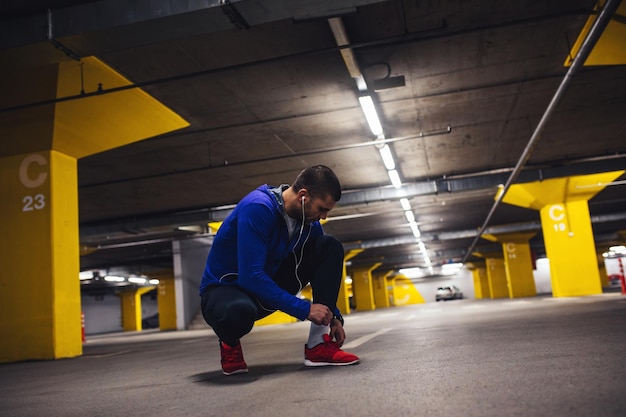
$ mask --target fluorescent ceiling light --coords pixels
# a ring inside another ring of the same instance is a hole
[[[81,271],[83,272],[79,272],[79,279],[81,280],[85,280],[92,279],[94,275],[93,272],[94,271]]]
[[[137,284],[144,284],[146,283],[146,279],[145,278],[135,277],[130,277],[128,280],[129,282]]]
[[[400,201],[401,204],[403,209],[406,211],[407,210],[411,210],[411,206],[407,198],[401,198]]]
[[[414,267],[412,268],[403,268],[399,269],[399,273],[406,276],[408,278],[416,278],[423,277],[423,273],[420,267]]]
[[[405,217],[406,217],[408,222],[411,223],[415,223],[415,217],[413,212],[409,210],[405,211]]]
[[[373,134],[377,137],[383,134],[383,130],[372,99],[370,95],[359,97],[360,104],[367,121],[371,130]]]
[[[124,282],[125,280],[125,278],[120,276],[112,276],[108,275],[104,277],[104,280],[108,282]]]
[[[394,187],[398,189],[401,188],[402,183],[401,182],[398,172],[395,170],[389,170],[388,173],[391,182]]]
[[[419,238],[421,235],[417,223],[413,222],[410,223],[410,224],[414,237]]]
[[[379,150],[380,154],[383,160],[383,162],[387,170],[391,170],[395,169],[395,162],[393,157],[391,153],[390,147],[386,144],[381,148]]]
[[[154,285],[158,285],[160,281],[157,279],[150,279],[149,282],[149,284]]]
[[[426,254],[426,249],[425,245],[423,241],[419,241],[418,246],[421,252],[425,254]]]

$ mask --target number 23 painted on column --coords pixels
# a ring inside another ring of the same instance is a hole
[[[47,178],[48,174],[47,172],[41,172],[34,178],[30,178],[28,175],[28,169],[30,165],[34,163],[43,166],[47,165],[47,161],[43,156],[36,154],[31,154],[22,160],[19,167],[19,178],[22,185],[28,188],[36,188],[44,184]],[[46,205],[44,194],[38,193],[39,194],[25,196],[22,200],[22,212],[28,212],[43,209]]]

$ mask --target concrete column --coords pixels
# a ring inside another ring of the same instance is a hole
[[[486,270],[485,263],[472,263],[468,265],[468,269],[470,269],[472,273],[474,288],[475,298],[478,299],[486,298],[490,298],[489,281]]]
[[[357,309],[362,311],[369,310],[374,310],[376,307],[374,299],[372,280],[372,271],[378,267],[381,263],[377,263],[371,267],[359,268],[353,268],[352,270],[353,290]]]
[[[509,298],[536,296],[536,291],[533,274],[531,250],[528,242],[536,233],[513,233],[497,235],[483,235],[482,237],[488,240],[501,243],[503,251]]]
[[[377,308],[386,308],[390,306],[390,300],[388,288],[389,286],[388,281],[388,277],[395,271],[389,271],[382,274],[373,274],[373,285],[374,303]]]
[[[353,249],[344,254],[344,259],[342,277],[342,281],[338,297],[337,304],[338,309],[341,311],[342,315],[350,314],[351,310],[349,300],[352,295],[353,297],[353,285],[351,282],[350,284],[346,283],[347,275],[347,270],[346,263],[356,256],[361,253],[365,249]]]
[[[121,302],[122,316],[122,327],[124,331],[138,331],[142,330],[142,314],[141,295],[142,295],[154,289],[154,287],[142,287],[138,288],[124,289],[119,294]]]
[[[161,331],[168,330],[176,330],[176,308],[175,281],[173,271],[166,274],[152,274],[154,278],[158,278],[159,282],[157,289],[157,297],[159,317],[159,327]]]
[[[176,306],[176,329],[181,330],[186,329],[189,324],[200,311],[200,303],[199,288],[209,251],[213,241],[213,236],[178,240],[172,242],[173,254]]]
[[[2,190],[0,201],[0,229],[4,233],[0,242],[0,264],[5,269],[0,278],[0,332],[3,336],[0,341],[0,362],[36,359],[54,359],[82,355],[80,307],[78,220],[77,159],[89,155],[187,126],[186,122],[139,89],[135,89],[59,102],[53,102],[60,97],[80,96],[81,89],[90,92],[97,91],[99,83],[108,88],[129,85],[128,81],[96,58],[86,58],[78,62],[72,61],[36,68],[11,68],[8,63],[0,68],[0,108],[6,109],[35,103],[48,102],[0,113],[0,182]]]
[[[502,200],[506,203],[539,210],[547,256],[550,260],[552,292],[554,297],[562,297],[598,294],[602,291],[595,246],[587,201],[626,171],[622,171],[567,177],[513,185]]]

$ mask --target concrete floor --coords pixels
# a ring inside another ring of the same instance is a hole
[[[249,374],[226,377],[221,374],[217,341],[210,330],[121,334],[89,337],[82,358],[0,365],[0,416],[253,416],[257,417],[296,416],[481,416],[569,416],[626,416],[626,296],[612,293],[595,296],[560,299],[541,297],[513,300],[461,300],[355,313],[346,317],[348,349],[361,357],[362,364],[347,367],[307,368],[303,366],[303,345],[308,333],[307,323],[258,327],[243,339],[244,353],[250,369]]]

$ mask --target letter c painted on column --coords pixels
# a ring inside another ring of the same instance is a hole
[[[47,165],[47,161],[42,155],[36,154],[31,154],[24,158],[21,163],[19,169],[19,177],[20,181],[25,187],[30,188],[35,188],[40,186],[46,181],[47,177],[47,172],[43,172],[38,174],[36,178],[32,179],[28,178],[28,169],[30,164],[35,163],[41,166]]]
[[[551,219],[555,221],[559,221],[563,220],[565,216],[564,211],[564,207],[561,205],[554,205],[549,208],[549,215]],[[557,209],[560,213],[556,213]]]
[[[513,243],[506,243],[506,248],[507,252],[512,253],[516,252],[516,245]]]

